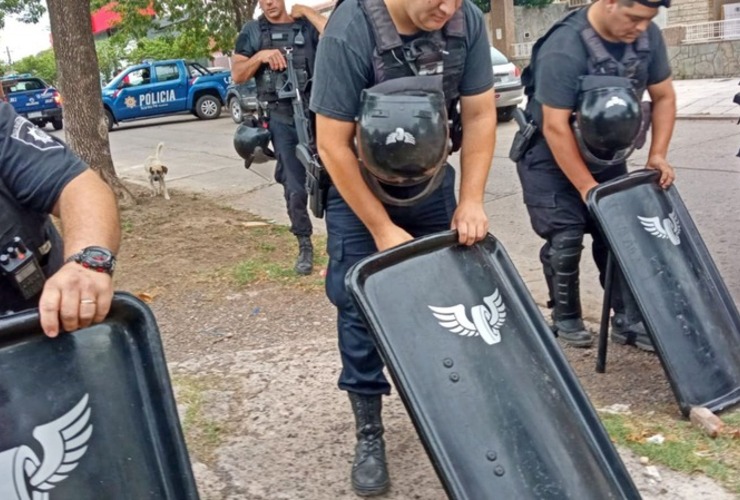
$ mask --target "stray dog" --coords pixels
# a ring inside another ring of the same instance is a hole
[[[151,197],[162,194],[166,201],[170,199],[166,186],[165,177],[168,171],[167,166],[161,164],[160,155],[165,143],[160,142],[157,146],[154,156],[148,156],[144,164],[145,170],[149,176],[149,181],[151,189]]]

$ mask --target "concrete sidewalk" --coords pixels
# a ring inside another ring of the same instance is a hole
[[[737,119],[740,115],[740,106],[733,103],[733,96],[740,91],[740,77],[736,78],[681,80],[674,80],[674,86],[677,97],[677,117],[684,119]]]

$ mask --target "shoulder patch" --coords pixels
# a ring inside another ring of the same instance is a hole
[[[42,151],[56,149],[62,149],[65,147],[51,136],[23,117],[17,116],[14,122],[11,138]]]

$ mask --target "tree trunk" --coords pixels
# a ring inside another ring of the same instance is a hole
[[[47,0],[54,52],[56,60],[60,90],[63,101],[64,124],[68,143],[73,150],[113,188],[119,198],[125,202],[134,202],[133,197],[117,176],[112,161],[107,128],[104,119],[98,63],[91,26],[90,7],[90,0]]]

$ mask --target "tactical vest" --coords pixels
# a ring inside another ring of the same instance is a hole
[[[618,61],[609,53],[602,40],[587,20],[587,6],[569,13],[551,27],[533,46],[529,65],[524,70],[522,74],[522,80],[528,100],[527,111],[537,125],[542,128],[542,110],[541,105],[535,103],[534,95],[535,91],[534,66],[540,48],[553,32],[562,27],[567,27],[578,33],[588,53],[588,75],[620,76],[630,78],[637,96],[640,100],[647,86],[648,70],[648,61],[650,54],[649,37],[647,29],[632,44],[626,45],[622,58]],[[548,82],[537,82],[545,86]]]
[[[263,15],[258,18],[260,30],[260,50],[271,49],[281,49],[292,48],[293,62],[297,77],[300,91],[306,97],[307,84],[311,77],[315,58],[316,48],[309,31],[311,25],[305,19],[298,19],[294,23],[278,24],[271,24]],[[278,102],[277,90],[278,78],[268,65],[262,65],[255,77],[257,85],[257,95],[259,100],[263,102],[274,103]],[[284,108],[292,113],[288,99]]]
[[[0,245],[4,248],[17,236],[21,237],[23,241],[34,253],[41,264],[47,277],[56,272],[61,265],[63,260],[61,238],[51,222],[48,216],[37,214],[29,211],[20,206],[13,195],[4,183],[0,179]],[[25,302],[19,293],[5,277],[0,275],[0,315],[8,311],[17,311],[30,307],[34,307],[38,304]]]
[[[451,118],[459,96],[459,86],[464,72],[466,55],[465,40],[465,22],[463,8],[459,9],[441,30],[425,33],[405,43],[398,32],[383,0],[357,0],[371,27],[375,43],[373,54],[373,64],[375,83],[402,77],[442,74],[445,98]]]

